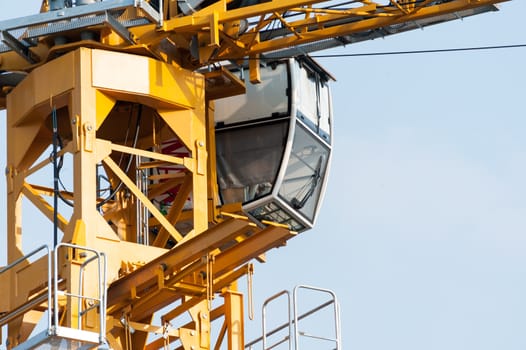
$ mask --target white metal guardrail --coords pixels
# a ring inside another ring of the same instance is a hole
[[[292,349],[299,350],[301,345],[301,337],[311,338],[329,344],[330,348],[336,350],[341,350],[340,307],[335,293],[331,290],[305,285],[299,285],[294,288],[292,299],[290,292],[285,290],[278,293],[266,299],[262,307],[262,325],[263,335],[245,345],[245,349],[250,350],[255,349],[255,344],[262,343],[262,350],[270,350],[287,343],[288,349]],[[301,321],[306,319],[331,306],[333,311],[332,317],[332,327],[333,337],[311,334],[301,330]],[[287,297],[287,306],[288,320],[284,323],[270,330],[267,330],[267,308],[270,303],[282,297]],[[299,314],[299,295],[301,290],[305,290],[328,295],[329,299],[307,311]],[[288,333],[270,344],[268,338],[272,336],[276,337],[282,331],[287,330]]]

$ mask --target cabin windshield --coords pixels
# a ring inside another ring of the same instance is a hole
[[[271,193],[277,177],[286,143],[289,125],[287,119],[283,121],[232,128],[220,131],[216,133],[217,149],[217,173],[219,186],[223,202],[228,203],[237,202],[248,203]]]
[[[301,123],[297,123],[295,131],[292,151],[287,165],[286,172],[279,191],[279,196],[283,198],[290,206],[312,221],[316,212],[317,205],[321,195],[321,191],[329,156],[329,149],[311,132],[302,126]]]

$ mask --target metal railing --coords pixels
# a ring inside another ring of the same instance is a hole
[[[54,251],[54,261],[58,262],[58,253],[61,248],[68,248],[80,251],[93,253],[93,255],[85,260],[80,266],[79,275],[79,294],[63,291],[59,291],[58,286],[58,263],[54,265],[54,292],[53,309],[57,311],[53,313],[54,319],[54,328],[58,327],[59,322],[58,301],[58,296],[61,295],[73,298],[77,298],[78,306],[78,329],[82,329],[82,317],[91,310],[98,309],[99,313],[99,339],[101,343],[105,343],[106,325],[106,297],[107,293],[106,284],[106,274],[107,264],[105,254],[90,248],[75,245],[67,243],[59,243]],[[98,280],[98,296],[88,296],[82,294],[83,287],[84,273],[88,265],[95,261],[97,262]],[[82,309],[82,301],[87,301],[88,308]]]
[[[43,245],[20,258],[0,270],[0,275],[12,270],[21,264],[30,264],[29,259],[40,253],[45,252],[44,256],[47,260],[47,283],[39,284],[40,292],[23,304],[17,306],[0,317],[0,327],[5,325],[42,305],[47,303],[47,314],[44,332],[31,337],[23,343],[18,345],[14,349],[33,349],[45,344],[55,343],[59,339],[67,339],[71,342],[97,344],[102,345],[107,343],[105,338],[106,330],[106,298],[107,294],[106,283],[106,275],[107,263],[105,254],[89,248],[66,243],[59,243],[53,252],[48,245]],[[79,265],[78,293],[73,293],[64,289],[61,285],[64,279],[59,277],[59,250],[69,249],[68,255],[74,250],[78,251],[79,256],[86,259]],[[71,301],[77,298],[78,315],[76,328],[60,327],[59,316],[60,312],[58,300],[63,296],[67,297]],[[83,294],[86,270],[94,263],[98,264],[95,268],[98,278],[96,291],[97,296]],[[96,308],[99,314],[99,333],[82,330],[82,317]],[[87,306],[83,307],[83,300]]]
[[[290,292],[285,290],[278,293],[265,300],[262,309],[262,321],[263,335],[245,345],[245,349],[252,350],[256,344],[262,343],[262,350],[270,350],[278,346],[287,342],[289,350],[291,350],[293,345],[295,350],[300,350],[300,337],[306,337],[328,342],[335,344],[333,349],[337,350],[341,350],[340,310],[338,301],[334,292],[330,290],[321,288],[304,285],[299,285],[294,288],[291,307],[291,299]],[[332,305],[333,307],[334,337],[329,337],[310,334],[300,330],[300,321],[301,321]],[[267,316],[266,309],[269,303],[283,296],[287,296],[288,321],[267,332]],[[330,299],[299,315],[298,307],[299,301],[298,293],[301,289],[328,294]],[[288,328],[288,334],[281,339],[267,346],[267,338],[275,335]],[[294,337],[291,336],[294,329]]]
[[[43,251],[46,251],[47,259],[47,278],[48,282],[47,287],[47,304],[51,306],[52,298],[52,290],[50,287],[52,264],[50,249],[47,245],[42,245],[24,256],[16,260],[12,263],[5,267],[0,270],[0,275],[12,269],[22,263],[28,261],[28,259],[34,256]],[[31,302],[27,303],[19,307],[5,315],[0,318],[0,327],[6,324],[12,320],[22,315],[32,309],[38,305],[42,302],[42,298],[36,298]],[[47,320],[48,322],[48,329],[51,325],[51,314],[49,311]]]
[[[291,344],[292,334],[293,325],[291,315],[291,299],[290,292],[284,290],[274,295],[266,300],[263,305],[262,310],[262,318],[263,334],[262,338],[263,346],[263,350],[270,350],[274,348],[279,345],[288,341],[289,346],[289,350],[292,350]],[[268,304],[272,301],[277,299],[283,295],[287,295],[287,302],[288,322],[268,333],[266,329],[266,309]],[[288,335],[282,339],[275,343],[267,347],[267,337],[273,335],[287,327],[288,327]]]
[[[335,350],[341,350],[340,315],[339,305],[335,293],[331,290],[305,285],[295,286],[293,300],[294,309],[295,341],[295,349],[299,350],[300,335],[302,336],[335,343]],[[333,305],[334,315],[334,338],[319,336],[300,331],[299,321],[330,305]],[[331,299],[306,313],[305,313],[298,317],[298,293],[300,289],[304,289],[324,293],[329,295]]]

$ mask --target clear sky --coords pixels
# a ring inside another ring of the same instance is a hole
[[[332,86],[335,115],[335,136],[334,155],[327,195],[316,227],[291,240],[287,246],[267,253],[267,264],[256,264],[255,287],[256,313],[265,298],[281,290],[304,284],[328,288],[336,292],[340,301],[344,349],[367,350],[491,350],[495,349],[522,350],[526,348],[526,143],[525,136],[526,48],[517,49],[408,55],[317,59],[338,79]],[[523,25],[526,1],[515,0],[500,5],[501,11],[386,38],[353,45],[330,53],[382,52],[516,44],[526,44]],[[10,2],[3,0],[0,17],[7,18],[34,13],[39,1]],[[247,340],[252,340],[261,328],[256,320],[248,325]],[[4,184],[0,193],[5,196]]]

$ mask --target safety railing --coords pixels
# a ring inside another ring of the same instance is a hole
[[[21,264],[31,264],[30,259],[38,255],[43,255],[47,260],[47,282],[39,286],[41,291],[26,302],[13,308],[0,317],[0,327],[7,324],[13,320],[22,316],[32,310],[38,309],[43,305],[47,305],[45,323],[41,324],[46,329],[14,347],[13,350],[22,350],[35,349],[53,345],[56,349],[69,348],[78,348],[98,346],[103,346],[107,344],[105,339],[106,329],[106,275],[107,263],[105,254],[89,248],[66,243],[60,243],[52,250],[46,245],[39,247],[0,270],[0,275],[11,271]],[[74,255],[79,257],[79,271],[78,290],[75,294],[64,287],[68,285],[73,286],[73,281],[65,282],[64,276],[60,276],[59,269],[59,252],[68,249],[66,259],[71,259]],[[61,297],[66,297],[66,306],[72,307],[75,298],[77,302],[77,319],[72,328],[60,325],[59,316],[60,312],[59,301]],[[87,331],[83,329],[83,317],[92,310],[97,310],[99,318],[98,332]],[[84,282],[88,269],[90,274],[97,274],[97,286],[92,293],[97,295],[88,295],[82,292],[85,288]]]
[[[78,254],[84,255],[87,252],[93,254],[87,258],[80,266],[79,271],[79,289],[78,293],[73,293],[66,291],[60,291],[58,287],[58,264],[54,264],[54,286],[55,296],[53,302],[53,309],[58,311],[53,313],[54,318],[55,332],[58,328],[59,323],[58,300],[60,295],[77,299],[78,314],[77,319],[78,330],[82,330],[82,317],[91,310],[98,309],[99,317],[99,342],[104,344],[106,331],[105,323],[106,313],[106,274],[107,264],[105,254],[89,248],[66,243],[59,243],[54,251],[54,261],[58,261],[58,254],[62,247],[82,252]],[[83,284],[85,271],[88,266],[97,261],[98,284],[97,296],[83,295],[82,293],[84,285]],[[84,310],[82,306],[84,300],[87,306]]]
[[[294,339],[295,345],[295,349],[299,350],[300,346],[300,336],[326,341],[334,344],[334,350],[341,350],[340,317],[339,303],[334,292],[330,290],[311,286],[300,285],[295,287],[293,295],[295,335]],[[300,330],[300,326],[299,321],[306,318],[319,311],[332,305],[333,307],[334,337],[330,338],[329,337],[310,334]],[[323,303],[307,312],[301,315],[298,315],[298,294],[301,289],[327,294],[331,297],[327,302]]]
[[[338,301],[334,292],[330,290],[321,288],[304,285],[299,285],[294,288],[292,299],[292,303],[289,291],[284,290],[266,299],[262,307],[262,321],[263,335],[245,345],[245,349],[250,350],[255,349],[255,344],[262,343],[262,350],[270,350],[287,343],[289,350],[295,349],[299,350],[301,345],[300,337],[304,337],[311,338],[331,344],[330,349],[341,350],[340,310]],[[332,337],[313,334],[308,333],[300,329],[301,321],[310,317],[331,306],[333,311],[332,318],[333,324]],[[267,306],[279,298],[287,296],[287,306],[288,320],[284,323],[270,330],[267,330]],[[299,290],[308,290],[316,293],[327,294],[329,299],[303,313],[299,313]],[[274,336],[274,337],[288,328],[288,334],[268,345],[268,338]]]
[[[52,291],[50,287],[52,264],[50,249],[47,245],[42,245],[24,256],[16,260],[4,268],[0,269],[0,275],[6,273],[21,264],[28,261],[29,259],[45,250],[47,257],[47,292],[40,298],[36,298],[24,304],[8,313],[0,318],[0,328],[4,325],[34,308],[43,301],[45,295],[47,295],[47,304],[51,306],[52,296]],[[48,329],[51,325],[51,313],[48,313],[47,324],[48,322]]]
[[[262,310],[262,318],[263,334],[262,338],[263,346],[263,350],[270,350],[274,348],[283,343],[288,342],[289,346],[289,350],[292,350],[291,346],[292,332],[293,327],[291,314],[291,297],[289,291],[281,291],[266,300],[263,305]],[[287,304],[288,322],[277,328],[268,333],[267,334],[266,319],[266,310],[269,303],[277,299],[282,296],[287,296]],[[286,328],[288,328],[288,334],[282,339],[272,344],[267,347],[267,338],[281,331]]]

